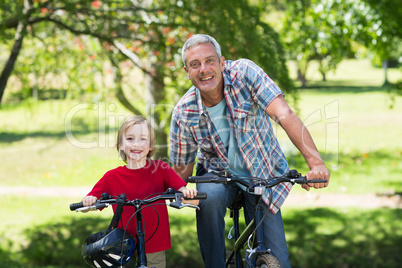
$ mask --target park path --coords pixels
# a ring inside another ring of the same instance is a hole
[[[334,193],[319,193],[316,191],[312,190],[309,192],[303,193],[295,192],[291,192],[289,196],[285,201],[284,206],[330,207],[351,207],[374,208],[379,208],[383,207],[390,208],[402,208],[402,199],[401,195],[384,195],[380,196],[375,194],[362,194],[358,195],[352,194]],[[90,191],[90,187],[40,187],[18,186],[12,187],[0,185],[0,195],[40,196],[49,197],[77,197],[77,202]]]

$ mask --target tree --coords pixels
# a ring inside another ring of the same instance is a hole
[[[232,2],[207,0],[195,1],[183,1],[179,0],[161,1],[139,0],[135,1],[123,0],[86,1],[82,0],[59,0],[55,1],[37,0],[24,0],[24,3],[6,0],[1,13],[0,29],[5,29],[8,39],[13,32],[15,36],[14,47],[1,75],[0,84],[1,97],[5,89],[7,82],[22,46],[22,39],[43,35],[46,39],[50,34],[68,32],[78,37],[89,36],[97,40],[107,58],[115,68],[116,86],[116,96],[123,105],[134,113],[148,115],[153,122],[158,140],[158,144],[167,144],[167,131],[171,108],[163,105],[172,102],[171,94],[182,94],[189,82],[182,82],[183,75],[180,48],[186,39],[194,33],[207,33],[213,35],[222,44],[223,52],[226,57],[247,57],[259,64],[286,92],[292,92],[294,88],[288,74],[283,49],[278,36],[269,25],[260,21],[261,11],[254,6],[250,6],[246,0],[241,0]],[[119,63],[128,59],[137,67],[142,70],[146,79],[146,102],[148,106],[146,110],[141,110],[126,98],[122,89]],[[159,153],[163,156],[167,155],[167,148],[165,145]],[[48,30],[58,28],[57,32]],[[167,90],[172,87],[176,90]]]
[[[11,50],[10,56],[6,63],[2,72],[0,76],[0,101],[1,101],[8,79],[13,69],[18,56],[21,49],[24,38],[26,34],[29,21],[29,17],[31,16],[32,10],[31,8],[32,6],[29,0],[24,0],[22,8],[20,6],[21,12],[18,17],[15,18],[14,21],[7,21],[0,29],[5,28],[10,28],[10,26],[16,28],[14,40],[14,44]],[[15,9],[19,10],[18,9],[17,5],[14,3],[8,7],[10,8],[6,10],[0,15],[6,14],[7,11],[11,11]]]
[[[302,87],[305,87],[307,82],[306,75],[309,63],[313,60],[317,60],[319,64],[319,69],[325,82],[325,75],[330,70],[334,70],[339,62],[344,58],[351,53],[351,41],[353,37],[352,25],[348,22],[351,15],[352,2],[345,0],[334,1],[332,0],[289,0],[287,4],[286,14],[281,33],[291,59],[295,60],[297,64],[298,78],[302,83]]]
[[[402,8],[398,0],[298,0],[281,0],[281,6],[285,8],[285,15],[281,32],[287,50],[291,59],[297,62],[298,78],[302,83],[302,87],[306,86],[306,74],[309,63],[313,60],[317,60],[319,64],[319,69],[325,81],[325,74],[330,70],[335,70],[336,66],[344,57],[354,57],[353,44],[356,42],[373,51],[383,64],[385,71],[388,64],[388,59],[393,56],[399,59],[401,52],[400,47],[401,33],[400,16]]]
[[[389,65],[389,61],[392,57],[396,59],[400,58],[402,54],[401,42],[402,38],[402,25],[400,17],[402,13],[402,6],[398,0],[363,0],[363,3],[367,3],[364,7],[364,11],[366,14],[366,18],[368,21],[368,26],[365,30],[365,34],[359,36],[361,42],[363,43],[375,53],[381,63],[385,73],[384,85],[388,84],[387,71]]]

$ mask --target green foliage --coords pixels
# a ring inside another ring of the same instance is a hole
[[[14,100],[18,101],[30,97],[39,98],[43,96],[39,91],[48,90],[61,90],[63,97],[79,98],[83,92],[88,93],[97,101],[104,99],[110,91],[131,113],[149,116],[154,123],[158,144],[167,145],[167,135],[172,106],[190,85],[183,73],[180,50],[184,42],[194,33],[207,33],[219,39],[227,57],[244,57],[253,60],[265,70],[286,93],[294,93],[296,89],[289,77],[283,49],[276,32],[267,24],[260,20],[261,11],[246,0],[235,1],[229,4],[221,1],[217,2],[212,0],[190,1],[175,0],[169,1],[104,1],[59,0],[55,1],[34,1],[24,5],[20,4],[11,9],[0,23],[0,27],[8,29],[15,34],[25,38],[25,46],[31,47],[27,55],[18,50],[11,59],[21,56],[16,65],[21,67],[14,70],[15,81],[10,87],[20,89]],[[8,64],[0,83],[1,98],[14,65]],[[133,79],[130,72],[122,72],[135,66],[143,73]],[[160,155],[167,156],[167,148],[161,145]],[[147,94],[143,94],[141,82],[145,84]],[[21,21],[25,22],[23,30],[17,27]],[[296,94],[290,94],[295,101]],[[126,94],[133,90],[135,94]],[[131,60],[131,65],[125,63]]]
[[[172,248],[167,251],[167,267],[203,267],[203,263],[199,249],[198,239],[196,229],[196,222],[195,213],[192,211],[182,213],[172,209],[169,213],[169,218],[171,229],[171,236]]]
[[[284,24],[281,33],[288,52],[291,59],[297,61],[298,65],[299,77],[304,84],[308,65],[311,60],[317,60],[320,64],[320,72],[324,75],[330,70],[334,70],[339,62],[351,53],[351,40],[353,40],[353,24],[350,20],[353,16],[353,6],[352,2],[347,0],[337,1],[315,1],[301,1],[289,1],[286,11],[286,15],[284,19]]]
[[[22,88],[11,96],[12,99],[17,99],[20,101],[32,97],[36,99],[44,99],[77,98],[85,93],[92,96],[97,94],[103,96],[103,90],[107,88],[102,83],[103,79],[96,79],[102,76],[104,60],[100,46],[95,39],[83,37],[75,37],[68,33],[62,35],[59,30],[51,26],[46,30],[53,33],[45,37],[36,37],[26,39],[24,44],[28,47],[34,48],[34,50],[23,50],[15,67],[13,73],[18,82],[10,85],[14,87],[14,92],[18,87]]]
[[[226,56],[247,57],[262,65],[266,71],[286,90],[293,90],[292,85],[287,74],[287,69],[283,59],[283,51],[277,35],[270,27],[259,20],[261,14],[255,6],[250,6],[246,0],[236,1],[228,5],[224,2],[217,3],[209,0],[197,1],[178,1],[148,2],[140,1],[135,5],[130,1],[71,1],[59,0],[57,1],[35,1],[30,10],[29,16],[30,27],[35,30],[30,33],[34,37],[38,37],[45,42],[51,43],[59,47],[65,45],[72,47],[77,44],[70,44],[64,42],[66,33],[76,35],[81,49],[89,44],[81,42],[81,35],[91,36],[99,40],[106,52],[112,52],[113,56],[122,59],[115,47],[115,41],[123,43],[125,47],[136,55],[137,59],[134,63],[144,71],[153,76],[157,74],[169,77],[173,82],[179,77],[182,66],[179,49],[188,37],[197,32],[205,32],[214,36],[222,43]],[[2,22],[1,26],[10,29],[16,27],[23,6],[19,6],[11,10]],[[77,62],[77,67],[83,62],[75,52],[69,60]],[[88,57],[100,55],[99,49],[85,51]],[[55,63],[49,62],[49,65],[54,67]],[[36,58],[41,58],[39,53]]]
[[[359,36],[367,39],[366,45],[373,50],[380,59],[381,62],[385,60],[401,58],[402,52],[400,44],[402,37],[402,30],[400,16],[402,12],[402,7],[399,0],[363,0],[370,9],[365,12],[370,27],[364,29],[363,34]]]
[[[400,80],[398,80],[395,84],[391,83],[386,84],[385,86],[386,90],[390,93],[391,97],[391,101],[390,108],[394,108],[394,106],[398,97],[398,96],[402,96],[402,79]]]
[[[36,266],[51,265],[59,267],[88,267],[83,261],[81,254],[81,246],[86,238],[92,233],[105,230],[109,227],[107,222],[98,218],[74,219],[70,217],[54,224],[45,224],[36,226],[33,228],[29,228],[24,231],[25,235],[29,238],[30,243],[22,249],[20,253],[23,259],[28,261],[27,265]]]
[[[402,165],[400,161],[402,154],[402,149],[391,150],[387,149],[367,152],[355,151],[349,151],[339,152],[336,166],[328,165],[331,173],[331,179],[330,186],[324,191],[333,193],[362,194],[372,192],[379,195],[392,195],[402,193],[402,185],[399,174],[402,172]],[[296,169],[300,172],[305,173],[309,170],[306,167],[304,158],[299,154],[290,156],[289,155],[288,160],[292,168]],[[298,187],[294,187],[293,191],[305,191]],[[373,179],[367,179],[368,177]]]
[[[340,61],[345,58],[359,56],[359,46],[363,46],[375,52],[373,58],[379,58],[380,67],[384,60],[399,58],[402,52],[400,46],[401,35],[399,22],[400,7],[397,0],[374,1],[368,0],[361,0],[357,1],[347,0],[334,1],[330,0],[321,1],[315,0],[292,0],[287,2],[281,35],[290,58],[298,63],[299,78],[306,87],[306,76],[309,63],[313,60],[317,60],[321,64],[319,69],[325,81],[325,74],[331,70],[335,70]]]
[[[20,267],[20,265],[18,261],[14,261],[12,260],[12,256],[8,248],[7,247],[3,248],[1,244],[0,246],[0,267]]]
[[[341,209],[337,210],[327,209],[305,209],[289,211],[284,218],[284,222],[291,262],[292,267],[398,267],[402,260],[401,255],[399,253],[402,240],[402,233],[400,227],[402,213],[401,209],[373,210]]]
[[[292,267],[382,267],[397,268],[402,260],[399,251],[402,242],[400,224],[402,209],[361,210],[355,209],[327,209],[323,208],[315,209],[304,208],[302,209],[286,209],[282,211]],[[80,219],[65,218],[53,223],[42,224],[25,230],[26,243],[16,256],[3,249],[0,253],[10,257],[1,259],[0,266],[9,267],[88,267],[83,262],[80,251],[81,244],[89,234],[106,229],[108,222],[103,219],[88,216]],[[195,226],[195,219],[194,214],[188,215],[177,213],[170,213],[172,233],[172,249],[167,252],[167,267],[202,267],[202,261],[199,252]],[[226,221],[226,234],[229,230],[232,222],[227,216]],[[244,227],[243,221],[240,228]],[[226,241],[229,246],[231,241]]]

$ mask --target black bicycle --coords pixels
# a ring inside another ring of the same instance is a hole
[[[189,182],[196,183],[226,183],[235,182],[240,184],[246,186],[249,192],[254,194],[256,198],[256,206],[253,220],[248,224],[241,234],[239,229],[239,211],[242,207],[243,201],[242,199],[243,195],[242,191],[239,191],[233,204],[229,207],[231,218],[233,218],[233,231],[234,245],[233,250],[227,252],[226,267],[232,267],[239,268],[243,267],[243,262],[241,252],[247,243],[249,247],[245,252],[244,260],[247,267],[268,268],[273,268],[280,267],[278,260],[271,254],[271,250],[266,247],[263,238],[264,230],[261,224],[264,217],[263,209],[261,204],[262,200],[262,196],[266,190],[282,182],[289,182],[293,184],[320,183],[326,183],[328,180],[308,180],[295,170],[290,170],[287,174],[281,177],[275,177],[269,180],[265,180],[258,177],[234,176],[227,172],[212,173],[215,175],[197,176],[189,177]]]
[[[182,203],[182,198],[189,199],[184,197],[182,193],[170,188],[162,194],[156,194],[152,197],[144,199],[127,200],[125,194],[121,194],[117,197],[113,197],[106,193],[102,194],[101,198],[92,206],[84,207],[82,202],[71,204],[70,211],[84,212],[101,209],[113,205],[117,205],[114,215],[107,230],[93,234],[88,237],[83,245],[82,252],[85,262],[94,267],[122,267],[129,262],[136,262],[136,267],[147,268],[147,261],[145,251],[145,235],[143,225],[143,219],[141,210],[147,206],[152,206],[152,203],[161,200],[166,200],[170,201],[165,205],[178,209],[189,207],[199,209],[199,207],[194,205]],[[126,228],[122,229],[118,228],[119,221],[120,221],[124,206],[131,206],[135,207],[135,211],[134,215],[137,228],[137,232],[134,237],[126,231]],[[193,199],[206,199],[207,195],[204,193],[198,193]]]

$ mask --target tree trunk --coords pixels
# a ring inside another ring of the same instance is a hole
[[[109,58],[112,65],[115,69],[116,70],[115,75],[115,94],[120,103],[127,109],[136,115],[142,115],[142,114],[138,109],[134,107],[126,97],[122,88],[122,76],[120,68],[119,63],[114,57],[112,53],[109,53]]]
[[[389,84],[387,75],[388,67],[388,60],[384,60],[382,66],[383,64],[384,74],[384,84],[383,84],[384,86],[388,84],[388,82]]]
[[[326,79],[326,73],[323,71],[321,71],[322,78],[322,82],[323,80],[325,83]]]
[[[297,71],[298,80],[302,83],[301,86],[303,88],[305,88],[307,86],[307,82],[306,78],[305,73],[304,74],[300,68],[298,68]]]
[[[155,132],[157,148],[155,159],[159,159],[167,162],[168,152],[168,136],[165,130],[165,125],[162,121],[160,115],[161,111],[166,111],[165,106],[164,108],[162,102],[165,98],[165,87],[163,79],[163,74],[156,65],[151,66],[151,70],[155,70],[155,72],[152,71],[150,74],[146,74],[147,99],[149,119]]]
[[[1,74],[0,79],[0,105],[2,100],[7,83],[9,78],[11,74],[18,56],[22,47],[23,41],[27,31],[28,19],[31,10],[31,6],[28,0],[25,0],[24,3],[23,15],[23,19],[19,21],[16,31],[15,37],[15,41],[9,57]]]
[[[147,110],[148,118],[150,121],[155,132],[157,151],[154,159],[160,159],[167,162],[168,150],[168,136],[165,131],[165,126],[160,117],[160,110],[165,111],[165,107],[161,107],[162,103],[165,98],[165,89],[163,70],[154,64],[147,68],[139,61],[137,56],[133,53],[124,48],[125,47],[115,41],[114,45],[122,54],[134,62],[135,65],[144,71],[146,86],[146,100],[148,105]],[[121,75],[117,60],[115,59],[113,55],[108,55],[112,63],[116,68],[116,96],[124,107],[136,114],[141,115],[140,111],[138,110],[127,100],[121,87]]]
[[[22,46],[23,41],[26,31],[26,25],[22,22],[21,21],[18,25],[16,34],[15,35],[15,41],[9,57],[1,74],[0,79],[0,103],[1,103],[6,86],[9,78],[11,74],[20,51]]]

